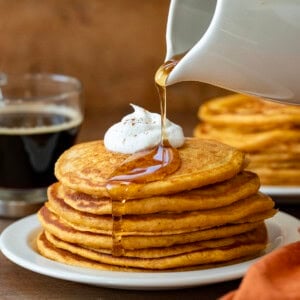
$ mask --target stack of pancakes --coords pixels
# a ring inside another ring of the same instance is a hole
[[[76,145],[65,152],[56,163],[55,174],[59,181],[48,188],[48,200],[38,213],[43,229],[37,240],[37,246],[40,253],[51,259],[72,265],[92,267],[107,270],[180,270],[218,263],[223,263],[257,255],[267,246],[267,236],[264,220],[274,215],[276,211],[273,207],[274,203],[268,196],[258,193],[260,183],[256,174],[243,170],[245,166],[245,158],[243,153],[231,147],[215,141],[192,138],[186,140],[184,146],[180,148],[181,166],[177,171],[161,180],[145,183],[120,184],[115,191],[123,201],[121,228],[118,233],[121,237],[122,255],[113,255],[114,241],[113,236],[114,223],[112,215],[114,202],[110,199],[107,187],[110,175],[129,155],[107,151],[101,140]]]
[[[248,169],[253,171],[258,174],[263,185],[300,185],[300,106],[282,104],[244,95],[236,94],[225,97],[217,98],[207,102],[200,107],[198,115],[201,121],[194,130],[194,136],[202,138],[209,138],[221,141],[246,152],[250,162]]]

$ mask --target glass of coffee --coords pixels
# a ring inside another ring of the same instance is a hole
[[[56,180],[54,176],[54,164],[62,152],[74,144],[78,132],[83,119],[82,89],[81,84],[77,79],[63,75],[41,74],[12,75],[0,74],[0,216],[9,217],[19,217],[35,212],[47,198],[46,193],[47,187]]]

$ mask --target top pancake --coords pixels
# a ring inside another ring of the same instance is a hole
[[[249,128],[255,128],[260,130],[273,128],[275,127],[288,128],[290,124],[295,125],[300,125],[300,107],[293,105],[285,105],[270,101],[265,101],[258,98],[239,94],[236,94],[214,99],[203,104],[200,108],[198,114],[199,118],[204,121],[217,126],[249,126]]]
[[[131,199],[170,194],[192,189],[218,182],[234,177],[244,166],[244,154],[240,151],[229,146],[216,141],[193,138],[188,138],[185,142],[184,146],[179,149],[181,160],[181,166],[176,172],[166,177],[160,181],[156,181],[144,184],[139,184],[121,185],[114,190],[119,196],[127,199]],[[76,145],[64,152],[58,160],[55,166],[55,174],[59,181],[65,186],[74,190],[96,196],[109,197],[106,187],[110,176],[117,166],[121,164],[129,155],[117,153],[106,150],[102,141],[94,141]]]

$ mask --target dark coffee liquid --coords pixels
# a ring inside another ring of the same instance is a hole
[[[0,187],[7,188],[25,189],[43,187],[47,186],[55,181],[54,172],[54,165],[60,154],[68,148],[74,143],[79,127],[81,120],[76,121],[69,115],[61,113],[59,110],[55,111],[51,110],[33,111],[27,109],[24,111],[12,112],[8,111],[0,112]]]
[[[161,113],[161,140],[160,145],[153,149],[134,154],[127,159],[124,163],[117,167],[110,177],[107,185],[107,189],[112,201],[112,217],[113,221],[112,238],[112,255],[117,256],[122,256],[124,253],[124,249],[122,245],[122,237],[123,229],[122,227],[123,215],[125,215],[126,203],[126,196],[118,194],[118,185],[126,185],[127,190],[140,188],[136,184],[146,183],[162,179],[168,175],[174,173],[180,166],[181,162],[179,154],[177,150],[171,146],[168,140],[166,132],[166,81],[171,71],[176,65],[183,55],[180,55],[163,64],[156,73],[155,78],[155,82],[159,93]]]

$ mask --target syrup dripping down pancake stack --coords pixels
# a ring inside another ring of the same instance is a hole
[[[258,174],[263,185],[300,185],[300,106],[290,105],[286,105],[240,94],[235,94],[229,96],[217,98],[211,100],[203,104],[199,109],[198,116],[201,121],[194,130],[195,137],[215,139],[246,152],[250,162],[248,169]]]
[[[181,161],[180,167],[173,173],[160,180],[143,183],[120,184],[114,187],[114,195],[119,199],[123,199],[118,216],[118,246],[122,251],[115,254],[115,225],[114,202],[107,187],[111,173],[130,155],[108,151],[101,140],[76,145],[65,152],[56,163],[55,172],[58,182],[48,188],[48,200],[38,213],[43,229],[37,240],[37,246],[40,253],[46,257],[63,263],[107,270],[140,271],[179,270],[202,267],[219,263],[226,263],[258,255],[267,245],[267,236],[264,220],[275,214],[274,203],[269,197],[258,192],[260,183],[256,174],[244,170],[245,164],[244,154],[240,151],[216,141],[193,138],[187,138],[183,146],[178,149]]]

